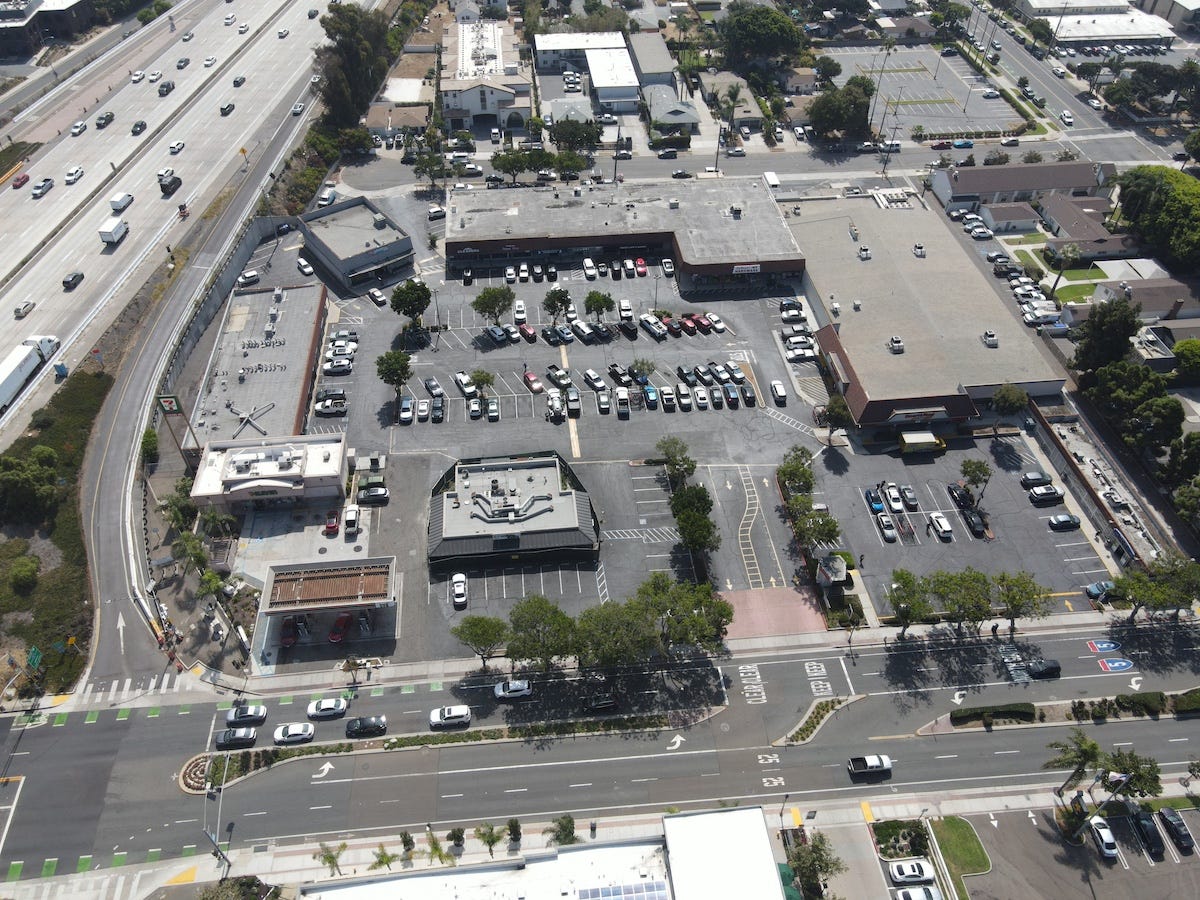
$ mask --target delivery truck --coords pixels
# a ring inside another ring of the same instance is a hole
[[[26,339],[9,353],[0,365],[0,415],[6,411],[32,377],[59,347],[60,343],[57,337],[49,335],[41,336],[35,335]]]
[[[119,217],[114,216],[110,218],[101,226],[99,234],[102,240],[106,245],[113,246],[120,244],[128,233],[129,229],[127,222]]]
[[[931,432],[926,430],[900,433],[900,449],[902,453],[933,452],[944,450],[946,446],[945,441]]]

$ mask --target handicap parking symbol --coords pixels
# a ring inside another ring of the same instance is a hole
[[[1101,653],[1114,652],[1120,649],[1121,645],[1117,642],[1109,640],[1088,640],[1087,645],[1090,652],[1097,653]]]
[[[1097,661],[1102,671],[1109,672],[1117,672],[1129,670],[1133,668],[1134,664],[1132,660],[1121,658],[1109,658],[1107,659],[1101,659]]]

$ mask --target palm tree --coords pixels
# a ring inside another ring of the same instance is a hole
[[[204,550],[203,542],[200,537],[189,531],[181,532],[171,546],[172,554],[176,560],[183,560],[185,575],[189,566],[193,566],[198,570],[204,568],[207,564],[207,556]]]
[[[370,870],[375,870],[386,867],[390,871],[393,863],[401,859],[401,855],[389,852],[381,842],[375,852],[375,859],[368,868]]]
[[[209,508],[202,512],[200,516],[202,529],[207,535],[212,536],[218,534],[228,534],[236,520],[234,516],[222,512],[216,509]]]
[[[336,847],[331,847],[324,843],[320,843],[318,852],[313,854],[313,859],[329,867],[331,877],[335,874],[341,874],[339,862],[341,854],[347,849],[347,843],[343,842]]]
[[[887,62],[897,43],[895,38],[889,36],[884,38],[882,45],[884,52],[884,59],[882,64],[876,77],[876,84],[869,112],[868,123],[868,131],[873,134],[872,127],[875,104],[879,95],[882,75],[886,69]]]
[[[726,90],[726,99],[724,105],[724,110],[726,111],[727,129],[731,134],[733,131],[733,120],[740,98],[741,90],[741,86],[737,84],[731,84]]]
[[[1178,78],[1176,90],[1172,102],[1173,108],[1181,95],[1187,97],[1190,106],[1194,101],[1195,94],[1200,85],[1200,62],[1190,57],[1177,66]]]
[[[1047,745],[1048,749],[1057,750],[1057,754],[1042,765],[1044,769],[1071,768],[1072,772],[1057,792],[1061,796],[1064,791],[1080,782],[1089,770],[1098,766],[1103,755],[1099,743],[1091,738],[1079,727],[1073,727],[1069,739],[1052,741]]]
[[[1051,297],[1056,295],[1057,288],[1063,275],[1064,270],[1072,268],[1078,263],[1081,255],[1079,246],[1074,243],[1068,243],[1059,248],[1057,252],[1057,275],[1051,290]]]

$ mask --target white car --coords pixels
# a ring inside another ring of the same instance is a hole
[[[241,23],[238,28],[238,34],[246,34],[249,30],[250,27],[248,23]]]
[[[87,128],[87,123],[83,121],[77,121],[72,126],[70,130],[71,136],[77,136],[83,133]]]
[[[987,89],[981,95],[983,99],[997,99],[1001,96],[998,90],[994,89]]]
[[[294,116],[298,116],[302,114],[305,107],[303,103],[297,103],[292,106],[291,113]]]
[[[430,411],[430,401],[426,399],[420,399],[417,404],[417,416],[418,420],[423,421],[429,417]]]
[[[290,723],[278,727],[273,734],[275,745],[287,745],[311,742],[315,733],[315,727],[310,723]]]
[[[889,873],[894,884],[898,885],[931,882],[935,879],[932,865],[925,859],[917,859],[890,863]]]
[[[1052,67],[1052,72],[1056,77],[1061,78],[1065,78],[1067,73],[1063,67],[1059,66]]]
[[[884,494],[884,498],[890,511],[894,513],[900,513],[904,510],[901,494],[898,486],[894,483],[888,483],[885,487]]]
[[[374,304],[380,307],[387,305],[387,298],[379,288],[371,288],[368,292],[368,296]]]
[[[163,77],[163,73],[159,70],[154,70],[149,73],[147,80],[151,83],[157,82]]]
[[[139,83],[145,79],[145,75],[144,71],[139,70],[132,73],[131,78],[131,83]]]
[[[450,727],[462,725],[469,726],[471,722],[471,714],[470,707],[465,705],[443,707],[433,710],[430,714],[430,728]]]
[[[171,178],[175,173],[173,167],[165,167],[157,172],[157,178],[161,181]]]
[[[287,37],[290,33],[289,29],[283,28],[285,29],[280,29],[277,33],[279,39],[283,39]]]
[[[663,273],[665,277],[673,277],[675,270],[672,258],[664,258],[661,264]]]
[[[699,385],[693,389],[693,393],[695,401],[695,405],[698,410],[704,410],[709,408],[709,394],[707,388],[702,385]]]
[[[514,304],[514,322],[518,325],[526,323],[527,319],[527,312],[526,305],[524,300],[516,300]]]
[[[578,320],[578,314],[574,303],[572,302],[567,305],[564,315],[565,319],[569,324]]]
[[[929,524],[933,533],[935,533],[939,539],[948,540],[952,537],[952,527],[950,523],[941,512],[935,512],[930,514],[929,519]]]
[[[314,271],[311,265],[304,258],[297,258],[297,268],[304,275],[309,276],[313,275]]]
[[[345,699],[338,697],[312,701],[307,708],[307,716],[311,719],[321,719],[340,718],[345,714],[348,708],[348,703]]]
[[[465,609],[468,601],[467,586],[467,576],[462,573],[454,573],[451,579],[451,591],[452,603],[455,609]]]
[[[711,324],[712,328],[715,332],[722,333],[726,332],[726,326],[722,318],[718,315],[714,313],[709,312],[704,314]]]
[[[587,369],[584,373],[584,379],[586,383],[596,391],[604,390],[608,387],[604,379],[593,369]]]
[[[172,155],[176,155],[184,149],[185,145],[184,141],[174,141],[169,146],[169,151]]]
[[[519,268],[518,275],[520,281],[525,282],[530,280],[530,270],[527,263],[521,263]]]
[[[1099,111],[1103,110],[1103,104],[1098,98],[1090,98],[1086,101],[1088,106],[1095,110]]]
[[[897,541],[897,534],[894,522],[890,516],[885,513],[879,513],[876,517],[878,526],[884,540],[889,543]]]
[[[512,266],[507,266],[505,270],[505,279],[507,283],[515,283],[517,279],[516,269]]]
[[[583,261],[583,270],[585,277],[589,280],[593,280],[597,278],[597,269],[592,259],[586,257]]]
[[[1073,126],[1074,122],[1073,116],[1068,110],[1063,110],[1060,114],[1060,118],[1063,123],[1068,126]]]
[[[215,56],[210,55],[204,59],[204,67],[210,67],[214,66],[217,60]]]
[[[989,240],[994,237],[994,233],[990,229],[980,226],[971,230],[970,235],[974,240]]]
[[[82,178],[84,174],[83,167],[75,166],[67,171],[65,178],[65,184],[74,184]]]
[[[532,686],[528,680],[510,680],[497,683],[493,690],[496,700],[509,700],[530,697],[532,693]]]
[[[1116,859],[1118,855],[1117,845],[1113,834],[1106,820],[1101,816],[1097,815],[1092,817],[1089,821],[1090,828],[1093,838],[1102,857],[1109,859]]]

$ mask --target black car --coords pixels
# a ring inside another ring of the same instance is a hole
[[[986,532],[986,524],[983,518],[974,508],[963,510],[962,514],[963,518],[972,534],[978,537],[983,537]]]
[[[974,499],[970,491],[958,484],[948,484],[948,491],[951,498],[957,507],[964,510],[974,508]]]
[[[96,118],[95,124],[98,129],[103,129],[115,119],[115,114],[110,111],[107,111]]]
[[[629,387],[632,383],[632,379],[625,367],[618,363],[612,363],[608,368],[609,373],[618,385]]]
[[[84,274],[80,271],[74,271],[65,276],[62,283],[65,290],[73,290],[84,278]]]
[[[382,715],[351,718],[346,722],[345,733],[347,738],[360,738],[384,736],[387,732],[387,724],[386,717]]]
[[[562,344],[562,339],[556,329],[550,326],[546,326],[541,329],[541,336],[550,346],[556,346]]]
[[[131,135],[138,135],[144,132],[147,127],[147,123],[142,120],[138,120],[133,125],[131,129]]]
[[[240,749],[253,746],[257,738],[256,729],[244,727],[226,729],[216,733],[215,743],[218,750]]]
[[[626,320],[619,323],[618,327],[621,332],[631,339],[637,339],[638,335],[637,324],[631,321]]]
[[[1190,160],[1190,155],[1185,151],[1178,151],[1173,154],[1172,159],[1178,162],[1184,162]]]
[[[680,379],[690,387],[694,387],[698,384],[698,380],[695,374],[692,370],[681,365],[677,367],[676,371]]]
[[[223,105],[220,109],[220,116],[227,116],[231,114],[235,109],[235,105],[231,102]]]
[[[327,400],[347,400],[347,391],[342,388],[322,388],[316,393],[315,398],[316,402]]]
[[[558,277],[558,272],[557,267],[553,264],[547,264],[546,269],[546,276],[548,281],[557,281]]]
[[[1052,484],[1052,477],[1047,473],[1040,471],[1029,471],[1022,474],[1020,482],[1022,487],[1028,489]]]
[[[1133,824],[1147,851],[1153,857],[1161,857],[1165,852],[1165,845],[1151,812],[1143,808],[1139,808],[1131,817]]]
[[[1026,665],[1026,669],[1030,677],[1037,679],[1058,678],[1061,674],[1061,666],[1058,660],[1050,659],[1044,659],[1040,658],[1029,661]]]
[[[239,75],[234,78],[233,83],[233,87],[241,87],[245,82],[247,78],[243,75]]]
[[[431,413],[431,418],[433,422],[439,423],[444,420],[445,410],[445,400],[444,396],[435,396],[432,402]]]
[[[1181,851],[1191,851],[1194,847],[1194,840],[1182,815],[1172,807],[1163,807],[1159,812],[1159,817],[1163,828]]]
[[[444,391],[437,379],[434,377],[427,377],[423,383],[431,397],[440,397],[444,395]]]
[[[613,708],[618,704],[615,696],[612,692],[604,691],[588,695],[585,700],[585,708],[590,711],[601,711]]]
[[[757,401],[756,393],[753,387],[749,382],[745,382],[740,387],[743,402],[748,407],[755,406]]]

